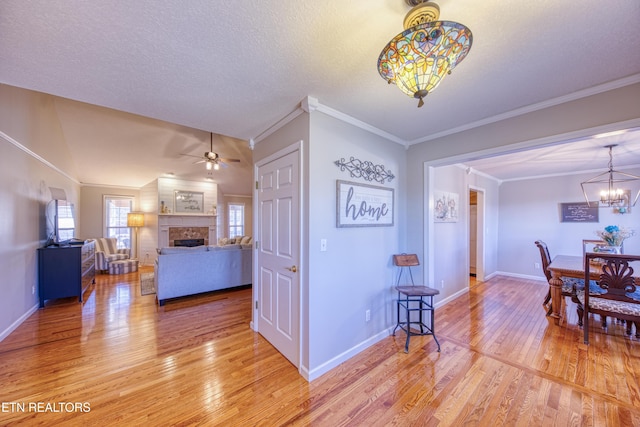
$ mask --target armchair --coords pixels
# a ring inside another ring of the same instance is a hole
[[[96,238],[95,241],[96,242],[95,246],[96,250],[95,255],[95,267],[96,271],[109,271],[109,263],[113,261],[130,259],[130,249],[127,248],[123,249],[117,249],[117,238]]]

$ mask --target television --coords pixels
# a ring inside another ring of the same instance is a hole
[[[47,241],[46,246],[55,245],[63,245],[68,244],[74,240],[75,228],[75,211],[74,206],[70,201],[59,199],[49,201],[46,207],[46,225]]]

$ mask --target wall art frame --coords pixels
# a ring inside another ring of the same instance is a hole
[[[445,191],[434,191],[434,222],[439,223],[454,222],[458,222],[459,194]]]
[[[394,226],[394,189],[366,184],[337,180],[336,183],[336,227],[340,228],[347,227],[389,227]]]
[[[571,222],[578,223],[599,223],[599,206],[590,206],[590,204],[586,202],[568,202],[566,203],[560,203],[560,221],[564,223],[566,222],[571,223]]]
[[[174,190],[174,214],[195,214],[200,215],[204,214],[204,192],[196,192],[190,191]]]

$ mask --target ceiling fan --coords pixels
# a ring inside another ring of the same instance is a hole
[[[199,158],[201,160],[194,162],[194,164],[205,163],[206,169],[209,170],[219,170],[220,166],[227,167],[226,163],[236,162],[240,162],[240,159],[221,158],[219,154],[213,151],[213,141],[212,133],[210,133],[210,151],[205,152],[203,156],[196,156],[189,154],[184,154],[182,155]]]

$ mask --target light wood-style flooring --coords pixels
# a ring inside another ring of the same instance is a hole
[[[612,324],[606,334],[594,321],[590,347],[583,344],[574,304],[567,302],[566,323],[558,328],[546,319],[541,303],[548,288],[542,282],[502,277],[475,284],[468,293],[436,311],[436,331],[443,350],[438,354],[432,337],[412,337],[409,355],[404,353],[404,335],[390,336],[309,384],[264,338],[250,330],[251,290],[220,292],[168,302],[164,308],[157,307],[154,295],[140,296],[139,273],[117,276],[100,275],[82,305],[72,299],[53,301],[33,315],[0,344],[0,425],[61,425],[132,426],[180,425],[267,426],[296,425],[332,426],[460,426],[640,426],[640,341],[625,336],[623,325]]]

